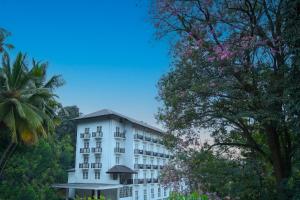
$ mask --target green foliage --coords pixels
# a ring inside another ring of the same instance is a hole
[[[84,197],[82,198],[77,196],[76,195],[75,200],[105,200],[105,198],[102,194],[99,198],[95,197]]]
[[[9,166],[4,171],[2,179],[0,183],[0,200],[6,200],[24,199],[33,200],[54,200],[59,199],[55,189],[51,188],[51,184],[59,182],[67,182],[67,175],[66,170],[72,165],[73,149],[70,136],[66,135],[62,140],[56,140],[53,136],[47,139],[40,140],[37,145],[30,147],[21,145],[17,148],[16,152],[9,161]]]
[[[192,193],[187,195],[179,194],[181,193],[172,192],[170,195],[169,200],[208,200],[208,196],[203,194],[201,195],[195,192]]]

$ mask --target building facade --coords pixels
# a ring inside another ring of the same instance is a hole
[[[68,184],[55,184],[54,187],[68,189],[67,198],[73,198],[76,196],[97,196],[104,195],[107,199],[138,200],[148,200],[167,199],[171,189],[161,185],[159,179],[161,170],[168,160],[173,157],[163,144],[162,137],[164,133],[160,130],[145,123],[120,114],[113,111],[104,109],[75,119],[77,123],[77,132],[76,151],[75,168],[69,171]]]

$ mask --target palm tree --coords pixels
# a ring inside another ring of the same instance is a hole
[[[7,49],[8,50],[13,48],[13,45],[11,44],[6,43],[5,41],[8,36],[10,36],[10,33],[4,29],[2,28],[0,28],[0,53],[7,53]]]
[[[55,126],[58,124],[59,120],[56,114],[57,109],[62,106],[57,101],[54,93],[54,89],[62,85],[63,82],[60,76],[53,76],[47,82],[46,75],[47,64],[33,61],[31,69],[27,68],[26,56],[21,53],[19,53],[12,65],[7,53],[2,56],[2,67],[0,67],[0,129],[2,127],[0,130],[0,134],[5,134],[3,127],[9,131],[7,136],[10,141],[0,158],[0,177],[8,159],[14,151],[18,143],[23,143],[28,145],[36,143],[40,137],[45,137],[49,134],[53,133]]]

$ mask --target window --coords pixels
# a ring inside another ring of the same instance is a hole
[[[151,170],[151,179],[155,178],[154,177],[154,172],[155,171]]]
[[[85,133],[88,133],[89,132],[89,128],[85,128]]]
[[[167,189],[168,188],[164,187],[164,196],[168,195],[167,194]]]
[[[116,127],[116,132],[119,133],[120,131],[120,127]]]
[[[88,163],[89,158],[88,155],[84,155],[84,163]]]
[[[146,169],[143,173],[144,177],[145,180],[147,177],[147,172]]]
[[[135,200],[139,200],[138,194],[138,190],[136,190],[135,193]]]
[[[95,179],[100,179],[100,172],[101,171],[97,170],[95,172]]]
[[[120,161],[120,157],[118,156],[116,156],[116,165],[119,165]]]
[[[96,142],[96,147],[99,148],[101,147],[101,142],[99,141]]]
[[[135,143],[135,149],[139,149],[139,144],[137,143]]]
[[[152,166],[154,163],[154,159],[152,157],[150,161],[151,163]]]
[[[158,197],[161,197],[161,189],[159,185],[158,188]]]
[[[120,143],[118,142],[116,142],[116,148],[120,148]]]
[[[154,199],[154,188],[151,188],[151,198]]]
[[[146,165],[146,157],[143,157],[143,164]]]
[[[96,155],[95,158],[95,163],[100,163],[101,157],[98,155]]]
[[[138,174],[139,173],[135,174],[135,179],[138,179]]]
[[[144,200],[147,200],[147,189],[144,189]]]
[[[102,132],[102,126],[97,126],[97,132]]]
[[[118,174],[112,174],[112,178],[113,180],[117,180],[118,178]]]
[[[138,164],[138,157],[135,157],[135,164]]]
[[[83,171],[83,179],[88,179],[88,171],[84,170],[86,171]]]
[[[157,158],[157,165],[160,165],[160,160],[161,159]]]
[[[89,142],[88,141],[84,141],[84,148],[89,148]]]

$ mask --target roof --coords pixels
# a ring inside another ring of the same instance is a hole
[[[99,190],[112,189],[124,187],[122,185],[118,184],[109,184],[91,183],[65,183],[63,184],[53,184],[52,187],[57,188],[67,188],[82,189],[95,190]]]
[[[136,174],[137,172],[133,170],[126,166],[122,165],[116,165],[114,166],[105,173],[123,173]]]
[[[75,118],[75,120],[78,120],[87,119],[99,117],[108,116],[110,115],[119,117],[129,121],[132,123],[142,126],[160,133],[164,133],[165,132],[158,128],[157,128],[146,123],[141,121],[139,121],[129,117],[116,112],[108,109],[103,109],[92,113]]]

